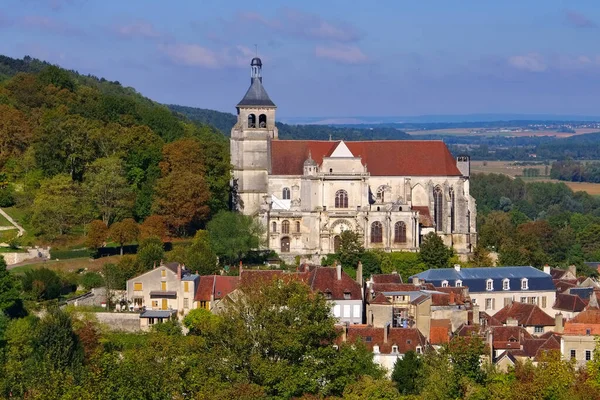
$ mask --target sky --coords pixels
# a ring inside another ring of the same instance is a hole
[[[263,84],[277,106],[279,118],[440,115],[495,113],[600,115],[600,5],[597,0],[562,1],[554,0],[451,1],[357,0],[248,1],[220,0],[4,0],[0,9],[0,54],[19,58],[28,55],[83,73],[118,81],[159,102],[234,112],[249,85],[250,61],[257,51],[263,62]]]

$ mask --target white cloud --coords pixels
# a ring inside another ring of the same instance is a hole
[[[545,71],[548,67],[545,61],[543,56],[538,53],[530,53],[525,55],[517,55],[509,57],[508,61],[509,65],[515,68],[532,72],[541,72]]]
[[[130,37],[158,38],[162,36],[155,28],[151,23],[144,21],[137,21],[130,24],[122,25],[114,27],[115,32],[121,36]]]
[[[206,47],[201,46],[197,44],[176,43],[170,44],[161,44],[157,47],[164,54],[175,64],[213,69],[227,67],[241,67],[249,65],[249,60],[254,54],[248,47],[238,45],[234,47],[224,48],[218,52]]]
[[[326,46],[318,45],[315,49],[315,55],[319,58],[327,59],[344,64],[360,64],[368,61],[368,57],[363,53],[361,49],[356,46],[348,46],[340,45]]]

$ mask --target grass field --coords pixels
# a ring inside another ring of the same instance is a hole
[[[54,270],[68,272],[75,272],[81,269],[87,269],[89,271],[100,271],[105,263],[117,263],[121,256],[110,256],[108,257],[104,257],[97,259],[91,259],[87,257],[65,260],[61,260],[57,261],[53,260],[31,263],[17,266],[9,269],[12,273],[21,273],[32,269],[45,267]]]
[[[559,183],[563,183],[574,191],[583,191],[595,196],[600,196],[600,183],[572,182],[562,181],[551,179],[545,175],[546,165],[532,165],[526,166],[516,165],[512,162],[508,161],[471,161],[471,173],[490,173],[503,174],[511,177],[522,176],[524,168],[536,168],[540,170],[540,176],[535,178],[522,178],[527,181],[542,181]]]

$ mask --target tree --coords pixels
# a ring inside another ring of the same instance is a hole
[[[157,238],[152,237],[142,240],[138,248],[137,257],[137,262],[143,272],[150,269],[155,265],[159,263],[163,259],[164,255],[164,247],[162,241]]]
[[[6,262],[3,256],[0,256],[0,314],[5,314],[9,316],[16,316],[22,313],[22,301],[20,297],[15,278],[8,272]]]
[[[422,366],[422,362],[418,355],[413,351],[407,351],[403,358],[397,360],[394,367],[391,377],[400,393],[404,395],[415,394],[419,393],[418,379]]]
[[[84,187],[86,194],[90,201],[95,207],[103,222],[108,225],[112,224],[113,222],[131,214],[133,205],[133,193],[127,182],[122,161],[115,157],[97,159],[89,166],[85,174]]]
[[[17,109],[13,107],[4,104],[0,104],[0,165],[3,165],[9,158],[21,155],[27,148],[30,144],[32,139],[32,133],[30,125],[25,114]]]
[[[491,258],[488,250],[483,247],[478,245],[473,251],[472,255],[470,256],[470,260],[471,264],[475,267],[488,267],[493,265],[493,262]]]
[[[109,229],[103,221],[95,220],[90,223],[88,227],[88,231],[86,239],[86,246],[91,249],[96,250],[104,246],[109,234]]]
[[[55,299],[60,296],[63,286],[60,277],[52,270],[45,268],[38,269],[33,269],[25,272],[22,278],[22,286],[24,291],[29,294],[30,297],[35,300],[46,300]]]
[[[190,246],[184,247],[183,246],[175,248],[169,255],[169,260],[183,263],[189,270],[196,271],[201,275],[209,275],[218,272],[217,257],[211,247],[208,232],[203,230],[198,230]]]
[[[83,354],[82,349],[77,336],[73,331],[72,322],[69,315],[57,308],[51,308],[39,323],[39,334],[37,342],[38,346],[38,358],[43,362],[50,364],[53,368],[60,369],[64,369],[69,368],[76,369],[82,361]]]
[[[166,240],[168,235],[167,228],[164,217],[157,215],[149,215],[140,226],[140,238],[145,239],[151,237],[157,237],[164,241]]]
[[[221,211],[208,223],[207,228],[210,240],[211,246],[216,254],[227,262],[234,263],[238,261],[251,250],[259,247],[264,230],[261,224],[252,217],[233,212]]]
[[[81,278],[80,283],[86,290],[90,290],[90,289],[104,286],[105,282],[103,276],[95,272],[86,272]]]
[[[111,239],[120,244],[120,255],[123,255],[123,248],[126,243],[130,243],[135,241],[139,238],[140,229],[137,223],[132,219],[126,219],[122,221],[114,223],[110,228],[110,235]]]
[[[35,229],[36,234],[44,236],[50,239],[69,233],[74,226],[85,221],[88,217],[86,204],[82,200],[82,191],[80,185],[72,181],[69,175],[60,174],[42,182],[42,184],[35,198],[32,208],[32,213],[31,222]]]
[[[420,257],[423,263],[424,263],[430,268],[444,268],[448,267],[449,261],[453,254],[453,250],[445,246],[441,238],[435,232],[429,232],[424,238],[420,247]]]
[[[337,253],[337,257],[343,266],[347,266],[356,267],[362,253],[364,253],[364,248],[362,245],[362,240],[360,236],[357,232],[350,230],[345,230],[340,235],[339,247]]]
[[[205,309],[200,308],[191,310],[183,319],[183,325],[188,329],[190,334],[195,335],[201,335],[208,336],[216,334],[220,320],[219,316]]]
[[[369,376],[364,376],[359,381],[346,386],[343,394],[345,399],[350,400],[360,400],[364,399],[369,400],[395,400],[399,398],[400,393],[394,386],[394,384],[387,379],[374,379]]]

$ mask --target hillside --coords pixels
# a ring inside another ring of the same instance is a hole
[[[355,127],[340,127],[325,125],[292,125],[278,122],[279,138],[284,139],[309,140],[327,140],[330,136],[334,139],[357,140],[404,140],[411,139],[410,135],[398,129],[384,126],[371,128]],[[167,105],[170,109],[184,116],[197,123],[210,125],[215,127],[228,137],[237,119],[236,115],[211,110],[175,105]]]
[[[175,235],[190,234],[205,224],[212,214],[227,208],[230,176],[228,143],[213,127],[199,123],[192,123],[186,118],[120,84],[92,76],[86,76],[28,57],[21,60],[0,56],[0,171],[3,183],[0,190],[0,206],[18,206],[29,218],[25,222],[40,240],[53,241],[81,235],[90,221],[98,219],[109,225],[127,218],[142,222],[152,216]]]

